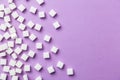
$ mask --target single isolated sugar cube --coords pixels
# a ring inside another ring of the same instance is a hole
[[[9,6],[10,9],[12,10],[16,9],[16,7],[15,3],[10,3]]]
[[[28,56],[32,57],[33,58],[35,56],[35,52],[31,50],[28,52]]]
[[[4,16],[4,12],[0,11],[0,18],[3,18]]]
[[[17,61],[16,66],[16,67],[21,68],[23,65],[24,64],[20,61]]]
[[[43,55],[44,60],[45,59],[49,59],[50,57],[50,53],[48,52],[44,52]]]
[[[21,16],[20,15],[17,19],[18,22],[23,23],[25,19],[25,18]]]
[[[0,61],[0,65],[6,65],[7,63],[7,59],[2,59],[1,57]]]
[[[26,74],[23,75],[23,80],[29,80],[28,75]]]
[[[59,69],[63,69],[64,65],[64,63],[60,61],[57,62],[57,66]]]
[[[29,57],[28,55],[24,54],[22,54],[21,59],[25,61],[27,61]]]
[[[26,72],[30,72],[31,70],[31,69],[30,65],[24,65],[24,71]]]
[[[1,73],[0,78],[2,80],[7,80],[8,75],[4,73]]]
[[[36,2],[40,5],[44,4],[45,1],[43,0],[36,0]]]
[[[33,67],[38,71],[40,71],[42,69],[42,65],[38,63]]]
[[[35,24],[31,21],[30,20],[27,24],[27,25],[29,28],[33,28]]]
[[[14,67],[16,64],[16,60],[11,59],[9,63],[10,66]]]
[[[51,38],[51,36],[47,35],[44,36],[44,41],[49,42],[50,42]]]
[[[20,4],[18,7],[18,9],[22,12],[24,12],[26,8],[25,7],[23,4]]]
[[[4,9],[4,4],[0,4],[0,11],[3,11]]]
[[[38,76],[38,78],[37,76],[35,80],[43,80],[41,76]]]
[[[20,31],[21,30],[25,30],[26,28],[26,26],[25,25],[21,23],[19,26]]]
[[[34,13],[32,14],[36,14],[37,10],[37,8],[36,8],[32,6],[31,6],[29,10],[29,12]]]
[[[40,31],[42,29],[42,25],[38,24],[36,24],[34,28],[35,30]]]
[[[18,58],[16,53],[12,53],[12,55],[11,55],[13,59],[17,60],[16,59]]]
[[[22,42],[22,38],[16,38],[15,43],[18,44],[22,44],[23,40]]]
[[[53,46],[52,45],[51,52],[56,53],[57,53],[59,49],[57,47]]]
[[[74,70],[72,68],[68,68],[67,71],[67,75],[70,76],[74,75]]]
[[[53,9],[52,8],[49,12],[49,14],[51,17],[55,17],[57,14],[55,10]]]
[[[39,51],[39,49],[43,49],[43,44],[41,42],[37,42],[39,43],[36,43],[36,47]]]
[[[46,16],[45,12],[43,11],[42,11],[38,13],[39,18],[45,18]]]
[[[16,67],[15,72],[20,74],[21,72],[22,74],[22,69],[18,68],[17,69]]]
[[[11,13],[11,16],[15,19],[19,17],[18,13],[15,11]]]
[[[22,50],[27,50],[28,49],[28,45],[26,44],[22,44],[21,47]]]
[[[19,77],[17,76],[12,76],[12,80],[19,80]]]
[[[30,35],[29,31],[23,31],[22,33],[24,38],[30,37],[28,36]]]
[[[53,66],[49,66],[48,69],[47,67],[48,73],[53,74],[51,73],[55,73],[55,70]]]
[[[35,41],[37,38],[34,34],[30,34],[29,38],[31,41]]]
[[[10,68],[10,66],[4,66],[3,68],[3,72],[9,72]]]
[[[55,29],[59,29],[61,26],[59,22],[57,21],[56,20],[53,24],[53,25]]]

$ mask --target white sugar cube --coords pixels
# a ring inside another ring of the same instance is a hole
[[[0,11],[0,18],[3,18],[4,16],[4,12]]]
[[[3,51],[7,49],[8,47],[9,46],[5,43],[1,45],[0,46],[0,51]]]
[[[22,49],[18,47],[13,51],[18,54],[18,55],[22,53]]]
[[[10,55],[13,51],[13,49],[12,48],[8,48],[6,51],[6,53]]]
[[[27,61],[29,57],[28,55],[24,54],[22,54],[21,59],[25,61]]]
[[[48,69],[47,67],[48,73],[53,74],[51,73],[55,73],[55,70],[53,66],[49,66]]]
[[[74,70],[71,68],[67,68],[67,75],[71,76],[74,75]]]
[[[27,24],[27,25],[29,28],[33,28],[34,27],[34,23],[31,21],[30,20]]]
[[[10,29],[9,27],[9,33],[11,34],[16,32],[16,31],[15,27],[11,27]]]
[[[22,44],[22,39],[20,38],[16,38],[15,43],[18,44]]]
[[[15,69],[11,69],[10,71],[9,69],[9,74],[12,76],[16,75]]]
[[[17,19],[18,22],[23,23],[25,19],[23,18],[25,17],[19,16]]]
[[[2,41],[4,37],[0,34],[0,41]]]
[[[8,41],[7,45],[8,43],[8,47],[14,47],[14,41]]]
[[[0,78],[2,80],[7,80],[8,75],[4,73],[1,73]]]
[[[15,19],[19,17],[18,13],[15,11],[13,12],[12,12],[11,16]]]
[[[40,31],[42,28],[43,27],[39,24],[36,24],[34,28],[35,30]]]
[[[29,10],[31,13],[35,14],[37,10],[38,9],[32,6],[31,7]]]
[[[51,36],[47,35],[44,36],[44,41],[49,42],[50,42],[51,38]]]
[[[38,71],[40,71],[42,69],[42,65],[38,63],[33,67]]]
[[[25,11],[26,7],[25,9],[25,6],[22,4],[18,6],[18,8],[21,12]]]
[[[57,62],[57,66],[59,69],[63,69],[64,65],[64,63],[60,61]]]
[[[12,55],[11,55],[13,59],[17,59],[18,58],[16,53],[12,53]]]
[[[16,62],[16,61],[12,59],[9,61],[9,65],[13,67],[15,66]]]
[[[41,76],[39,76],[34,79],[36,80],[43,80]]]
[[[44,52],[43,55],[44,60],[45,59],[49,59],[50,57],[50,53],[48,52]]]
[[[53,9],[52,8],[49,12],[49,14],[51,17],[55,17],[57,14],[55,10]]]
[[[10,3],[9,6],[10,9],[12,10],[16,9],[16,7],[15,3]]]
[[[40,5],[41,5],[46,1],[42,0],[36,0],[36,2]]]
[[[43,11],[42,11],[38,13],[39,18],[45,18],[46,16],[45,12]]]
[[[56,20],[53,24],[53,25],[55,29],[59,29],[61,26],[59,22],[57,21]]]
[[[9,23],[7,22],[5,23],[6,27],[11,28],[13,26]]]
[[[27,50],[28,49],[28,45],[26,44],[22,44],[21,47],[22,50]]]
[[[26,72],[30,72],[31,68],[30,65],[24,65],[24,71]]]
[[[0,4],[0,11],[3,11],[4,9],[4,4]]]
[[[4,11],[6,15],[10,14],[11,12],[10,8],[5,8]]]
[[[0,54],[0,58],[3,57],[7,56],[6,55],[6,52],[1,52]]]
[[[35,41],[37,38],[34,34],[30,34],[29,38],[31,41]]]
[[[12,39],[16,39],[18,37],[17,33],[13,33],[10,35]]]
[[[57,47],[53,46],[52,45],[51,52],[56,53],[57,53],[59,49]]]
[[[37,42],[39,43],[36,43],[36,48],[39,49],[43,49],[43,44],[41,42]]]
[[[19,80],[19,77],[17,76],[12,76],[12,80]]]
[[[26,74],[23,75],[23,80],[29,80],[28,75]]]
[[[31,50],[28,52],[28,56],[32,57],[33,58],[35,56],[35,52]]]
[[[10,16],[4,16],[4,21],[6,22],[10,22],[11,20]]]
[[[21,23],[19,26],[20,31],[21,30],[25,30],[26,28],[26,26],[25,25]]]
[[[5,31],[7,30],[7,26],[5,24],[1,24],[0,26],[0,30]]]
[[[3,36],[7,41],[10,37],[10,34],[7,32],[5,32]]]
[[[16,66],[16,67],[21,68],[23,65],[24,64],[20,61],[17,61]]]
[[[23,36],[24,37],[26,38],[29,37],[30,34],[29,31],[24,31],[22,32]]]
[[[15,1],[13,0],[8,0],[8,3],[13,3]]]
[[[21,72],[22,74],[22,69],[18,68],[17,69],[16,67],[15,72],[20,74]]]
[[[2,59],[1,57],[0,61],[0,65],[6,65],[7,63],[7,59]]]
[[[9,72],[10,68],[10,66],[4,66],[3,68],[3,72]]]

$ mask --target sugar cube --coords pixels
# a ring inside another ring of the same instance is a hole
[[[0,61],[0,65],[6,65],[7,63],[7,59],[5,59],[1,58]]]
[[[38,24],[36,24],[34,28],[35,30],[40,31],[42,29],[42,25]]]
[[[53,74],[51,73],[55,73],[55,70],[53,66],[49,66],[48,69],[47,67],[48,73]]]
[[[20,31],[21,30],[25,30],[26,28],[26,27],[22,22],[19,26]]]
[[[15,19],[19,17],[18,13],[15,11],[13,12],[12,12],[11,16]]]
[[[43,11],[42,11],[38,13],[39,18],[45,18],[46,16],[45,12]]]
[[[22,32],[23,36],[24,37],[26,38],[29,37],[30,34],[29,31],[24,31]]]
[[[24,64],[20,61],[17,61],[16,66],[16,67],[21,68],[23,65]]]
[[[72,68],[67,68],[67,75],[71,76],[74,75],[74,72]]]
[[[40,5],[41,5],[46,1],[42,0],[36,0],[36,2]]]
[[[38,71],[40,71],[42,69],[42,65],[38,63],[33,67]]]
[[[55,29],[59,29],[61,26],[59,22],[57,21],[56,20],[53,24],[53,25]]]
[[[27,25],[29,28],[33,28],[34,27],[34,23],[31,21],[30,20],[27,24]]]
[[[47,35],[44,36],[44,41],[49,42],[50,42],[51,38],[51,36]]]
[[[45,59],[49,59],[50,57],[50,53],[48,52],[44,52],[43,55],[44,60]]]
[[[24,12],[26,8],[24,8],[26,7],[22,4],[18,6],[18,9],[22,12]]]
[[[33,58],[35,56],[35,52],[31,50],[28,52],[28,56],[32,57]]]
[[[31,68],[30,65],[24,65],[24,71],[26,72],[30,72]]]
[[[53,46],[52,45],[51,52],[56,53],[57,53],[59,49],[57,47]]]
[[[25,19],[25,18],[21,16],[20,15],[17,19],[18,22],[23,23]]]
[[[31,7],[29,11],[34,14],[36,14],[37,8],[36,8],[32,6]]]
[[[53,9],[52,8],[49,12],[49,14],[51,17],[55,17],[57,14],[55,10]]]
[[[59,69],[63,69],[64,65],[64,63],[60,61],[57,62],[57,66]]]
[[[32,34],[30,34],[29,38],[31,41],[35,41],[37,39],[36,35]]]
[[[24,54],[22,54],[21,59],[25,61],[27,61],[29,57],[28,55]]]
[[[39,49],[43,49],[43,44],[41,42],[37,42],[39,43],[36,43],[36,48]]]

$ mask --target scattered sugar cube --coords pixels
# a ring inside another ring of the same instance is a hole
[[[15,1],[13,0],[8,0],[8,3],[13,3]]]
[[[21,68],[23,65],[24,64],[20,61],[17,61],[16,66],[16,67]]]
[[[7,59],[2,59],[1,57],[0,61],[0,65],[6,65],[7,63]]]
[[[32,6],[31,7],[29,11],[34,14],[36,14],[37,10],[38,9]]]
[[[48,73],[53,74],[51,73],[55,73],[55,70],[53,66],[49,66],[48,69],[47,67]]]
[[[16,38],[15,43],[18,44],[22,44],[22,42],[23,42],[21,38]]]
[[[30,20],[27,24],[27,25],[29,28],[33,28],[35,24],[31,21]]]
[[[26,38],[29,37],[30,34],[29,31],[24,31],[22,32],[23,36],[24,37]]]
[[[8,47],[12,47],[13,49],[14,45],[14,41],[8,41],[7,43]]]
[[[13,33],[10,35],[12,39],[15,39],[19,36],[15,33]]]
[[[43,55],[44,60],[45,59],[49,59],[50,57],[50,53],[48,52],[44,52]]]
[[[11,16],[15,19],[19,17],[18,13],[15,11],[13,12],[12,12]]]
[[[74,72],[72,68],[68,68],[67,71],[67,75],[71,76],[74,75]]]
[[[47,35],[45,35],[44,40],[44,41],[49,42],[50,42],[51,38],[51,36]]]
[[[38,78],[37,76],[35,80],[43,80],[41,76],[38,76]]]
[[[7,56],[6,55],[6,52],[1,52],[0,54],[0,58],[3,57]]]
[[[27,50],[28,49],[28,45],[26,44],[22,44],[21,47],[22,50]]]
[[[6,27],[11,28],[13,26],[9,23],[7,22],[5,23]]]
[[[18,58],[16,53],[12,53],[12,55],[11,55],[13,59],[17,59]]]
[[[24,54],[22,54],[21,59],[25,61],[27,61],[29,57],[28,55]]]
[[[11,27],[10,29],[9,27],[9,32],[10,34],[15,33],[16,33],[16,31],[15,27]]]
[[[10,14],[12,12],[9,7],[7,8],[5,8],[4,11],[6,15]]]
[[[54,28],[57,29],[61,27],[60,23],[57,21],[56,20],[53,24]]]
[[[36,48],[39,49],[43,49],[43,45],[40,41],[39,43],[36,43]]]
[[[7,30],[7,26],[5,24],[1,24],[0,26],[0,30],[5,31]]]
[[[16,61],[12,59],[9,61],[9,65],[13,67],[16,65]]]
[[[39,5],[41,5],[46,1],[43,0],[36,0]]]
[[[6,43],[2,44],[0,46],[0,51],[3,51],[7,49],[8,47]]]
[[[19,16],[17,19],[18,22],[23,23],[25,19],[23,18],[25,17]]]
[[[10,55],[13,51],[13,49],[12,48],[8,48],[6,51],[6,53]]]
[[[22,12],[24,12],[26,8],[24,8],[26,7],[22,4],[18,6],[18,9]]]
[[[4,66],[3,68],[3,72],[9,72],[10,68],[10,66]]]
[[[42,69],[42,65],[38,63],[33,67],[38,71],[40,71]]]
[[[17,76],[12,76],[12,80],[19,80],[19,77]]]
[[[18,55],[22,53],[22,49],[18,47],[13,51],[18,54]]]
[[[59,49],[57,47],[53,46],[51,49],[51,52],[56,53],[57,53]]]
[[[3,18],[4,16],[4,12],[0,11],[0,18]]]
[[[29,38],[31,41],[35,41],[37,38],[34,34],[30,34]]]
[[[29,80],[28,75],[26,74],[23,75],[23,80]]]
[[[42,11],[38,13],[39,18],[45,18],[46,16],[45,12],[43,11]]]
[[[4,21],[6,22],[10,22],[11,20],[10,16],[4,16]]]
[[[26,28],[26,26],[25,25],[21,23],[19,26],[20,31],[21,30],[25,30]]]
[[[17,69],[16,67],[15,72],[20,74],[21,72],[22,74],[22,69],[18,68]]]
[[[0,4],[0,11],[3,11],[4,9],[4,4]]]
[[[28,56],[32,57],[33,58],[35,56],[35,52],[31,50],[28,52]]]
[[[64,63],[60,61],[58,61],[57,66],[58,68],[63,69],[64,65]]]
[[[10,37],[10,34],[7,32],[5,32],[3,36],[7,41]]]
[[[7,80],[8,75],[4,73],[1,73],[0,78],[2,80]]]
[[[36,24],[34,28],[35,30],[40,31],[42,29],[42,25],[38,24]]]
[[[9,69],[9,74],[12,76],[16,75],[15,69],[11,69],[10,71]]]
[[[4,37],[0,34],[0,43],[2,41]]]
[[[24,65],[24,71],[26,72],[30,72],[31,68],[30,65]]]
[[[51,17],[55,17],[57,14],[55,10],[53,9],[52,8],[49,12],[49,14]]]
[[[15,3],[10,3],[9,6],[10,9],[12,10],[16,9],[16,7]]]

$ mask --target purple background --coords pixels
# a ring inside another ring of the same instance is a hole
[[[29,77],[30,75],[30,80],[32,80],[36,77],[40,75],[42,75],[44,79],[45,80],[98,80],[120,80],[120,0],[46,0],[45,4],[42,7],[37,4],[35,0],[30,0],[27,2],[24,0],[16,0],[16,5],[23,4],[28,7],[27,8],[26,12],[24,14],[19,11],[18,10],[19,14],[20,14],[26,18],[26,22],[25,23],[29,20],[33,20],[33,22],[42,24],[44,27],[41,33],[34,30],[32,30],[28,28],[32,33],[36,34],[39,38],[40,39],[35,42],[43,42],[44,46],[44,50],[42,51],[37,51],[34,46],[35,46],[35,44],[29,40],[24,39],[24,42],[30,45],[30,49],[35,50],[37,54],[37,56],[33,59],[29,59],[27,63],[30,63],[32,66],[38,62],[40,62],[44,67],[44,68],[41,72],[37,72],[33,68],[31,73],[28,73]],[[47,19],[41,20],[35,15],[31,14],[28,10],[32,5],[38,8],[39,11],[45,10],[43,11],[49,12],[49,10],[53,8],[54,9],[58,12],[58,16],[54,19],[50,18],[47,14]],[[45,68],[53,64],[55,66],[58,60],[64,61],[66,65],[63,71],[56,68],[56,73],[52,75],[49,75]],[[48,51],[52,45],[57,45],[60,49],[60,51],[57,55],[51,54],[52,59],[48,60],[44,60],[42,57],[42,52],[44,51]],[[70,67],[74,68],[75,72],[75,76],[71,77],[67,76],[66,73],[66,68],[67,68]],[[53,28],[52,23],[56,20],[60,21],[62,27],[61,29],[57,31]],[[50,44],[43,41],[44,34],[48,34],[52,36],[53,38],[52,42]],[[13,20],[12,22],[14,26],[18,29],[19,36],[22,37],[21,32],[18,28],[18,22]],[[7,6],[6,0],[1,0],[0,3],[5,3]]]

